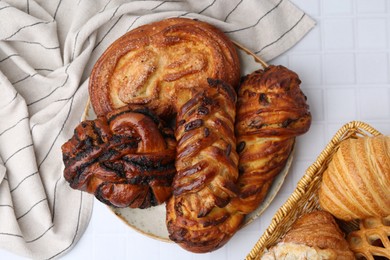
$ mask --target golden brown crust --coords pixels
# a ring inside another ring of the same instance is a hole
[[[305,214],[298,219],[280,242],[303,244],[314,248],[317,250],[326,250],[329,254],[337,256],[335,259],[354,259],[353,253],[349,249],[348,242],[345,240],[344,235],[339,228],[332,215],[324,211],[317,211]]]
[[[323,175],[322,182],[319,191],[319,202],[322,208],[326,210],[336,217],[343,220],[364,219],[371,216],[383,217],[390,214],[390,137],[386,136],[351,138],[342,142]]]
[[[129,104],[138,104],[146,106],[160,116],[166,117],[172,115],[175,110],[188,100],[177,99],[178,92],[182,89],[207,85],[206,78],[218,78],[233,86],[238,84],[240,76],[240,69],[239,60],[233,44],[221,31],[206,23],[195,20],[183,18],[171,18],[142,26],[127,33],[113,43],[104,53],[97,62],[90,77],[89,90],[93,108],[98,115],[104,114],[116,108]]]
[[[390,259],[390,215],[384,218],[372,217],[360,221],[360,226],[359,230],[351,232],[348,236],[348,240],[351,250],[354,252],[357,259],[361,259],[363,257],[366,259],[377,259],[374,257],[380,257],[388,259]]]
[[[95,194],[96,198],[105,203],[117,207],[144,208],[161,204],[170,197],[172,189],[171,184],[175,171],[174,164],[176,143],[172,130],[164,126],[160,120],[145,108],[131,109],[124,107],[93,120],[82,121],[76,128],[73,137],[62,146],[63,158],[65,166],[64,176],[72,188]]]
[[[237,148],[240,158],[239,165],[240,175],[238,183],[240,190],[239,197],[233,201],[235,207],[245,214],[250,213],[258,207],[266,195],[276,175],[283,169],[292,150],[296,136],[300,135],[308,131],[311,123],[311,117],[305,96],[299,87],[300,81],[298,75],[285,67],[271,65],[267,69],[254,72],[245,77],[238,91],[238,98],[236,124]]]
[[[210,86],[201,90],[179,110],[177,120],[176,137],[178,141],[176,165],[177,173],[173,182],[173,195],[167,204],[167,226],[171,239],[190,251],[199,253],[212,251],[222,246],[238,229],[243,219],[243,215],[232,211],[227,205],[237,192],[236,183],[238,176],[237,166],[238,158],[235,147],[234,124],[236,94],[231,86],[218,80],[209,80]]]

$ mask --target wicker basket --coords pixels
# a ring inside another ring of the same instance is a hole
[[[322,176],[333,155],[337,150],[341,142],[350,138],[354,138],[364,136],[374,136],[381,135],[381,133],[367,124],[359,121],[353,121],[340,128],[325,148],[318,157],[316,161],[308,168],[305,174],[298,183],[296,188],[292,194],[282,207],[277,211],[267,229],[257,242],[246,258],[248,260],[259,259],[265,249],[269,248],[277,243],[281,239],[298,217],[305,213],[308,213],[314,210],[320,209],[317,194],[322,178]],[[339,221],[338,223],[341,229],[347,232],[357,228],[358,222],[347,222]]]

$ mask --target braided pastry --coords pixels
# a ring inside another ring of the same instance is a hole
[[[120,207],[145,208],[163,203],[170,196],[172,191],[171,186],[172,180],[176,171],[174,166],[176,142],[171,129],[164,126],[160,120],[145,108],[131,110],[127,106],[93,120],[81,122],[75,129],[73,137],[62,146],[63,160],[65,165],[64,176],[72,188],[95,194],[96,198],[109,205]]]
[[[201,90],[178,111],[177,124],[175,135],[178,142],[176,165],[177,173],[173,182],[173,195],[167,204],[167,227],[170,235],[170,239],[178,243],[184,248],[193,252],[208,252],[216,249],[223,245],[238,229],[243,219],[243,214],[235,214],[226,206],[237,193],[236,183],[238,176],[237,164],[238,158],[235,148],[234,125],[236,94],[231,86],[221,82],[209,79],[210,87]]]
[[[259,73],[262,77],[257,80],[260,84],[242,85],[240,92],[238,115],[239,121],[235,127],[235,119],[237,95],[235,91],[240,79],[240,63],[233,43],[220,31],[207,23],[183,18],[172,18],[142,26],[126,34],[113,43],[103,54],[95,65],[90,78],[89,91],[93,108],[98,115],[103,115],[117,108],[127,105],[137,105],[147,108],[164,120],[176,119],[175,135],[177,142],[175,165],[177,172],[172,184],[173,195],[168,201],[166,207],[167,211],[166,222],[171,239],[186,249],[195,252],[209,252],[222,246],[238,230],[245,216],[259,205],[268,189],[270,179],[282,169],[294,143],[294,137],[308,130],[310,123],[310,117],[304,97],[299,88],[299,80],[295,74],[279,67],[272,67]],[[235,128],[238,132],[239,150],[243,158],[240,164],[240,169],[245,171],[238,175],[238,157],[236,149]],[[260,164],[254,162],[260,157],[252,156],[262,148]],[[264,142],[258,149],[254,142]],[[267,165],[268,169],[261,170],[261,164]]]
[[[377,136],[373,137],[349,138],[341,143],[324,173],[319,192],[319,202],[322,208],[326,210],[336,217],[340,219],[348,221],[356,219],[364,219],[371,216],[382,217],[390,215],[390,136]]]
[[[360,229],[356,231],[351,232],[348,236],[348,240],[351,250],[354,252],[357,259],[364,257],[369,260],[376,259],[375,256],[390,259],[390,215],[384,218],[372,217],[360,221]]]
[[[176,115],[176,129],[175,134],[178,141],[176,163],[178,173],[172,186],[174,195],[167,205],[167,223],[171,238],[189,250],[200,252],[211,251],[224,244],[238,228],[243,219],[243,215],[231,216],[224,208],[236,194],[237,166],[238,158],[235,147],[234,125],[236,94],[234,90],[240,79],[240,63],[233,43],[220,31],[207,23],[184,18],[172,18],[142,26],[126,34],[113,43],[103,54],[95,65],[91,75],[89,89],[92,105],[96,113],[101,115],[127,104],[145,106],[163,119],[172,120]]]
[[[237,115],[236,120],[237,150],[240,156],[239,165],[240,176],[238,182],[238,186],[240,190],[239,196],[231,203],[244,214],[247,214],[255,210],[264,199],[276,175],[283,169],[292,150],[296,136],[303,134],[309,129],[311,122],[311,117],[305,96],[299,88],[300,81],[298,75],[284,67],[272,65],[265,69],[256,71],[245,77],[239,88],[238,93]]]

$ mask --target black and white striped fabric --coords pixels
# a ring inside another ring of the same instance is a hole
[[[292,46],[314,26],[313,20],[287,0],[182,0],[162,1],[98,0],[0,0],[0,247],[24,256],[41,259],[54,259],[73,247],[83,233],[91,217],[93,196],[70,189],[62,175],[63,167],[60,147],[72,134],[74,128],[80,119],[88,97],[87,87],[89,74],[94,63],[109,44],[128,31],[140,25],[168,17],[189,17],[206,21],[218,27],[230,37],[251,49],[266,60],[272,59]]]

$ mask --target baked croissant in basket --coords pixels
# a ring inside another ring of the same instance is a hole
[[[371,216],[382,217],[390,215],[390,136],[376,136],[373,137],[349,138],[341,143],[324,173],[319,192],[319,202],[322,208],[326,210],[336,217],[340,219],[348,221],[356,219],[364,219]]]
[[[239,195],[233,202],[234,206],[244,214],[248,214],[256,209],[264,199],[274,179],[285,166],[288,158],[293,148],[295,137],[308,131],[311,124],[311,115],[304,95],[299,86],[300,80],[296,73],[282,66],[271,66],[265,69],[253,72],[245,77],[238,90],[238,98],[236,124],[237,148],[240,157],[239,164],[240,177],[238,181]]]
[[[94,120],[84,121],[77,126],[71,139],[62,145],[63,159],[65,165],[64,176],[72,188],[82,190],[94,194],[98,199],[106,204],[118,207],[144,208],[157,205],[166,201],[172,192],[171,184],[176,171],[174,166],[176,143],[171,129],[164,126],[158,118],[145,108],[131,109],[125,107],[109,113],[105,116],[101,116]]]
[[[339,228],[332,215],[324,211],[315,211],[303,215],[294,223],[291,228],[282,239],[282,240],[262,256],[262,260],[295,259],[318,259],[341,260],[354,259],[354,256],[348,245],[347,241],[345,240],[344,235]]]

